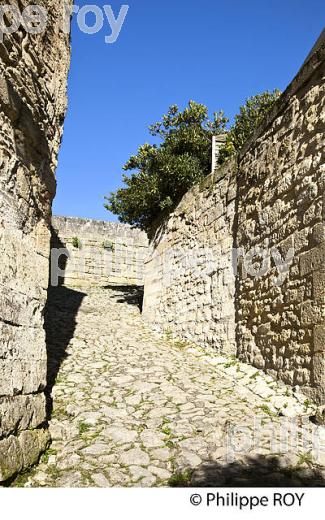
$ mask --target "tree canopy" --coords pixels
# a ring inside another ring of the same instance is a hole
[[[220,163],[224,162],[229,157],[240,152],[246,142],[260,124],[265,116],[269,111],[281,94],[280,90],[276,89],[271,92],[268,91],[258,94],[247,99],[245,104],[240,107],[239,112],[235,117],[234,123],[230,128],[227,134],[227,138],[225,146],[221,149],[220,158]]]
[[[220,160],[224,161],[233,154],[238,153],[249,135],[253,132],[279,95],[279,90],[261,94],[248,99],[235,119],[234,125],[227,131],[228,120],[222,111],[215,112],[210,120],[206,105],[190,101],[182,112],[177,105],[172,105],[160,121],[149,126],[150,135],[161,140],[159,144],[146,143],[139,147],[136,155],[130,157],[122,169],[128,173],[123,173],[123,181],[125,186],[112,193],[107,198],[106,209],[119,216],[119,220],[148,231],[157,217],[164,211],[169,212],[190,188],[211,172],[212,150],[212,136],[227,132],[227,141],[221,152]]]

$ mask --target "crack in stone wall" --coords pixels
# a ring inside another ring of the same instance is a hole
[[[47,368],[45,337],[43,326],[43,315],[47,292],[49,268],[51,207],[56,188],[55,171],[66,106],[66,83],[70,57],[69,35],[62,33],[63,0],[38,1],[39,5],[46,7],[49,15],[46,30],[37,35],[28,34],[23,27],[11,34],[4,35],[0,48],[0,261],[0,338],[0,481],[4,481],[35,462],[48,443],[48,433],[46,429],[46,407],[44,390],[46,386]],[[30,2],[10,2],[23,10]]]

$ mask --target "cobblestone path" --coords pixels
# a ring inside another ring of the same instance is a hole
[[[52,390],[53,406],[50,423],[52,443],[38,465],[26,476],[17,480],[13,485],[59,487],[95,486],[99,487],[120,486],[297,485],[319,485],[325,482],[324,428],[317,427],[307,419],[315,412],[310,403],[256,370],[231,358],[226,359],[209,350],[204,350],[153,332],[142,322],[136,293],[125,289],[92,289],[83,295],[80,290],[61,287],[55,290],[51,297],[46,319],[49,350],[50,386]]]

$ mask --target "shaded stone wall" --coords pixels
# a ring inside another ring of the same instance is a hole
[[[236,352],[240,358],[291,385],[299,385],[307,395],[321,402],[325,401],[325,233],[324,217],[325,183],[324,154],[325,106],[325,49],[323,36],[297,75],[254,135],[246,145],[237,164],[231,163],[218,169],[201,184],[187,193],[171,216],[160,225],[150,245],[150,253],[145,270],[144,317],[154,326],[192,340],[202,345],[211,345],[224,352]],[[179,259],[179,251],[183,251],[183,265]]]
[[[188,192],[169,219],[159,226],[151,243],[145,270],[144,318],[160,330],[168,330],[201,345],[210,344],[220,351],[235,354],[235,308],[234,304],[235,280],[232,263],[233,231],[236,199],[236,163],[231,161],[210,175],[200,184]]]
[[[282,96],[264,124],[243,151],[239,167],[238,218],[237,245],[245,250],[265,251],[264,260],[256,254],[256,262],[264,262],[266,269],[262,276],[255,277],[248,273],[244,264],[240,270],[237,298],[237,327],[238,354],[241,359],[292,385],[301,385],[305,392],[321,401],[325,399],[325,228],[324,220],[325,174],[324,147],[325,112],[325,52],[324,43],[310,58]],[[286,262],[282,280],[276,264],[276,250]]]
[[[48,434],[45,427],[46,418],[44,389],[46,385],[47,365],[43,314],[47,292],[49,269],[51,206],[56,186],[54,174],[66,105],[66,82],[70,53],[68,36],[62,33],[62,11],[63,1],[37,1],[48,9],[49,15],[46,31],[38,35],[29,34],[22,28],[10,35],[4,35],[0,50],[0,285],[0,481],[5,481],[17,472],[35,462],[48,443]],[[31,2],[21,1],[11,3],[23,8]]]
[[[147,253],[148,241],[146,234],[138,229],[133,229],[127,225],[111,222],[65,217],[53,217],[52,222],[53,227],[52,248],[66,248],[69,254],[65,267],[64,282],[67,285],[85,286],[90,285],[98,286],[113,285],[136,285],[140,286],[144,284],[144,260]]]

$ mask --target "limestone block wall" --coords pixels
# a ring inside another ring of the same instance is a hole
[[[47,8],[49,15],[46,31],[39,34],[29,34],[22,28],[9,35],[4,35],[0,48],[0,293],[0,482],[8,479],[17,472],[35,462],[48,443],[48,435],[45,425],[46,418],[44,389],[46,385],[47,365],[43,313],[47,292],[49,268],[51,204],[56,186],[54,174],[66,105],[66,82],[70,53],[68,36],[62,32],[62,0],[42,1],[38,0],[38,4]],[[31,3],[23,0],[19,2],[8,2],[22,9]]]
[[[321,401],[325,401],[325,225],[324,220],[325,182],[324,141],[325,119],[325,51],[324,42],[309,59],[285,92],[265,122],[245,148],[240,161],[239,173],[237,246],[246,252],[255,248],[257,265],[264,262],[265,268],[262,276],[255,276],[242,265],[239,273],[236,303],[237,313],[237,336],[239,357],[244,360],[291,385],[300,385],[306,393]],[[287,261],[279,271],[276,265],[277,254]]]
[[[207,177],[201,184],[195,187],[187,193],[168,220],[159,226],[151,243],[145,269],[144,318],[159,330],[168,330],[182,337],[203,345],[210,344],[222,352],[235,354],[235,308],[234,304],[235,280],[232,261],[233,233],[236,200],[236,163],[232,161]]]
[[[68,285],[75,285],[84,286],[91,285],[95,286],[116,285],[136,285],[140,286],[144,284],[144,261],[147,253],[148,241],[146,234],[138,229],[133,229],[127,225],[111,222],[77,218],[61,217],[53,217],[52,222],[53,229],[52,240],[52,247],[67,249],[69,256],[64,267],[64,283]]]
[[[306,394],[321,403],[325,402],[325,175],[324,148],[325,114],[325,37],[324,33],[299,72],[256,132],[245,146],[236,164],[232,162],[219,168],[202,183],[186,194],[172,215],[159,226],[150,245],[150,252],[145,270],[144,316],[153,326],[204,345],[212,345],[221,351],[236,353],[240,359],[251,364],[290,385],[299,385]]]

